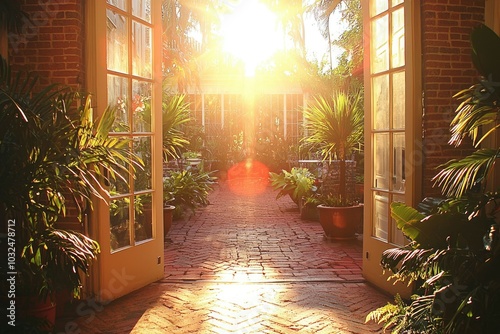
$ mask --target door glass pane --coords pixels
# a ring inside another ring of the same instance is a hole
[[[405,181],[406,177],[405,172],[405,158],[406,160],[405,151],[405,133],[397,133],[393,135],[393,143],[394,147],[393,160],[393,191],[404,192],[405,190]]]
[[[393,129],[405,129],[405,71],[400,71],[402,72],[397,72],[392,75],[393,83],[392,87],[393,93],[392,97],[393,107]]]
[[[133,98],[132,102],[133,124],[133,132],[151,132],[151,97],[152,83],[134,80],[132,82]]]
[[[374,175],[374,187],[378,189],[382,189],[389,190],[389,163],[388,165],[389,157],[389,135],[386,133],[382,133],[380,134],[375,134],[374,139],[374,157],[373,161]]]
[[[372,45],[371,60],[371,71],[373,74],[388,70],[389,68],[389,22],[388,17],[386,15],[376,19],[372,23],[372,30],[371,41]]]
[[[117,170],[116,173],[116,179],[114,180],[110,180],[110,194],[113,196],[122,194],[126,194],[130,192],[130,183],[131,175],[128,170],[127,170],[125,165],[123,165],[123,169]]]
[[[126,6],[127,2],[126,0],[107,0],[107,3],[116,7],[123,10],[126,10]]]
[[[389,201],[388,194],[380,192],[374,192],[373,204],[373,228],[372,235],[383,240],[387,241],[388,233],[388,221],[390,217],[389,214]]]
[[[136,177],[134,183],[134,191],[141,191],[151,189],[151,179],[152,175],[151,158],[151,139],[148,137],[140,137],[134,139],[134,152],[137,156],[141,158],[144,163],[144,168],[142,169],[136,168]]]
[[[392,0],[392,5],[393,7],[404,2],[404,0]]]
[[[388,0],[371,0],[373,1],[369,1],[370,7],[370,15],[373,16],[374,16],[388,9]]]
[[[133,0],[132,5],[132,13],[133,15],[142,19],[148,22],[151,22],[151,1],[149,0]]]
[[[134,197],[135,207],[134,206],[135,216],[135,220],[134,224],[135,232],[135,242],[146,240],[152,238],[152,198],[151,194],[142,194]]]
[[[133,42],[132,57],[132,74],[146,78],[152,78],[152,60],[151,37],[151,28],[143,24],[137,22],[133,22],[132,29],[132,38]]]
[[[391,235],[391,239],[390,241],[395,244],[400,246],[404,245],[407,241],[406,237],[404,237],[403,233],[397,227],[396,223],[393,219],[392,221],[392,225],[391,230],[392,228]],[[405,203],[405,199],[404,195],[399,195],[395,194],[393,197],[393,202],[396,202]]]
[[[111,10],[106,10],[108,22],[107,27],[107,65],[108,69],[119,72],[126,73],[128,72],[128,47],[127,18]]]
[[[389,129],[389,76],[387,75],[382,75],[373,78],[372,88],[373,92],[373,107],[374,129],[377,130]]]
[[[129,197],[123,198],[112,198],[110,205],[110,229],[111,237],[110,242],[111,250],[113,251],[130,245],[130,231],[129,224],[130,202]]]
[[[113,75],[108,75],[108,103],[111,107],[115,108],[115,119],[112,131],[115,132],[128,132],[130,127],[129,124],[130,123],[129,119],[128,102],[129,101],[128,94],[128,81],[126,78],[120,77]]]
[[[391,60],[392,68],[403,66],[405,63],[405,55],[404,22],[404,13],[403,8],[397,10],[392,13],[392,41],[391,46],[392,52],[392,56]]]
[[[151,0],[124,0],[118,1],[108,0],[108,4],[120,8],[107,9],[107,83],[108,103],[115,111],[115,118],[112,135],[117,137],[124,135],[127,139],[131,139],[130,149],[144,164],[143,168],[138,167],[134,170],[124,170],[119,176],[116,181],[112,181],[109,188],[111,193],[110,210],[111,232],[111,249],[114,251],[152,238],[152,199],[153,195],[152,168],[152,107],[152,41],[151,8],[153,4]]]

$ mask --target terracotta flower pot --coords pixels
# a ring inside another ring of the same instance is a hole
[[[173,212],[175,208],[175,206],[171,205],[165,205],[163,209],[163,214],[164,234],[164,239],[165,239],[171,227],[173,218]]]
[[[56,304],[54,300],[50,297],[45,300],[38,298],[38,296],[21,296],[16,298],[16,307],[19,313],[19,318],[22,320],[32,318],[40,319],[42,321],[46,321],[46,324],[42,325],[38,329],[42,331],[51,331],[55,323],[56,317]]]
[[[319,219],[325,234],[325,237],[329,239],[343,240],[347,240],[356,238],[356,232],[360,224],[363,224],[363,205],[360,205],[344,207],[331,207],[323,205],[318,205]]]

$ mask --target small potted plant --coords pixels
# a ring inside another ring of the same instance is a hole
[[[269,172],[269,178],[273,189],[278,191],[275,199],[278,199],[284,196],[288,196],[300,207],[302,199],[309,195],[311,195],[316,189],[315,181],[316,179],[313,173],[309,171],[309,169],[301,167],[293,167],[290,171],[282,170],[281,173]]]
[[[201,154],[200,152],[189,151],[182,154],[183,159],[185,160],[190,167],[195,167],[195,168],[200,165],[202,161]]]
[[[173,211],[173,220],[180,219],[186,211],[194,212],[196,208],[207,205],[209,204],[208,197],[215,179],[211,176],[211,172],[186,170],[181,171],[173,171],[164,179],[163,186],[164,199],[169,206],[174,206]],[[173,209],[169,207],[168,209]]]

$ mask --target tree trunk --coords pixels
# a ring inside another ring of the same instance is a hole
[[[347,183],[346,176],[346,161],[342,158],[339,162],[339,192],[341,199],[342,203],[345,204],[347,199],[346,198],[346,181]]]

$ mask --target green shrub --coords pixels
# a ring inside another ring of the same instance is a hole
[[[196,208],[205,206],[209,204],[208,197],[214,183],[214,179],[210,174],[212,173],[201,171],[192,171],[184,170],[182,171],[174,171],[165,179],[163,184],[164,196],[170,205],[174,205],[176,208],[174,212],[174,219],[178,219],[182,217],[184,213],[188,210],[193,214]]]
[[[278,199],[283,196],[289,195],[294,202],[298,204],[301,198],[305,197],[312,194],[316,190],[316,186],[314,184],[316,179],[313,173],[306,168],[297,167],[293,167],[290,172],[284,170],[280,173],[269,172],[271,185],[274,190],[279,190],[276,199]]]

